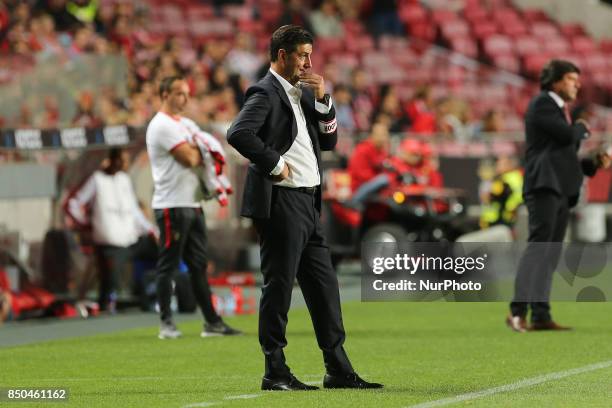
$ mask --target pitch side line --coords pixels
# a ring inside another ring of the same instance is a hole
[[[507,392],[548,382],[580,374],[607,368],[612,366],[612,360],[602,362],[589,365],[568,370],[551,373],[522,380],[514,383],[465,394],[458,395],[456,396],[409,406],[408,408],[427,408],[444,406],[464,401],[472,400],[504,392]]]

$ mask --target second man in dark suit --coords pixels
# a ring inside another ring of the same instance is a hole
[[[571,208],[577,203],[584,175],[593,176],[598,168],[610,166],[609,157],[602,153],[593,158],[578,159],[578,150],[582,141],[590,136],[589,124],[582,119],[572,122],[567,105],[575,100],[580,87],[580,69],[571,62],[560,60],[552,60],[543,69],[540,76],[541,93],[532,99],[525,116],[526,138],[525,169],[523,194],[528,213],[529,232],[528,246],[520,262],[516,279],[514,300],[510,305],[511,312],[505,322],[514,331],[523,332],[527,330],[564,330],[569,329],[554,322],[550,312],[549,298],[553,272],[557,266],[561,252],[561,243],[564,238]],[[532,325],[528,328],[526,318],[530,307]]]
[[[321,182],[320,151],[334,149],[337,140],[335,111],[329,96],[324,91],[324,78],[311,72],[311,56],[313,49],[313,39],[310,33],[298,26],[282,26],[273,33],[270,45],[271,69],[263,79],[247,90],[243,108],[228,131],[228,142],[240,153],[251,161],[246,178],[242,209],[242,216],[252,218],[260,238],[261,252],[261,267],[264,279],[259,316],[259,339],[265,358],[265,373],[262,383],[263,390],[310,390],[318,388],[304,384],[294,377],[286,363],[283,349],[287,343],[285,334],[294,280],[298,280],[312,319],[319,347],[321,348],[327,373],[322,384],[327,388],[380,388],[380,384],[366,382],[355,373],[343,347],[345,332],[343,326],[337,277],[331,263],[330,251],[323,234],[320,220],[321,198]]]

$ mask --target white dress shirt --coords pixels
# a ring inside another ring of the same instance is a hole
[[[297,124],[297,135],[293,143],[287,152],[281,156],[279,161],[270,174],[275,175],[280,174],[286,162],[291,170],[288,178],[275,184],[280,186],[291,187],[311,187],[319,185],[321,181],[313,145],[308,132],[306,120],[300,101],[302,94],[302,90],[292,85],[286,80],[271,68],[270,72],[278,79],[286,93],[291,105]],[[315,109],[322,114],[328,114],[332,105],[331,98],[328,105],[315,101]]]
[[[549,91],[548,94],[557,104],[561,109],[564,109],[565,103],[565,102],[559,95],[552,91]]]

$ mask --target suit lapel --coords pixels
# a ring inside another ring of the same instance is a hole
[[[557,108],[561,115],[564,119],[567,122],[571,125],[572,124],[571,121],[569,123],[565,112],[563,108],[559,107],[559,106],[554,98],[547,92],[545,92],[545,97],[547,97]]]
[[[272,83],[281,99],[289,109],[293,114],[293,111],[290,102],[284,89],[280,83],[276,78],[271,72],[268,72],[267,77],[268,75],[269,79]]]

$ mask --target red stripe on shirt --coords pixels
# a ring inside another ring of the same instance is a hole
[[[186,143],[188,143],[187,139],[182,141],[173,146],[169,151],[172,152],[177,148],[182,145]]]
[[[171,234],[171,224],[170,220],[169,209],[167,208],[163,210],[164,215],[165,235],[165,248],[169,248],[170,244]]]

